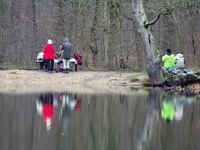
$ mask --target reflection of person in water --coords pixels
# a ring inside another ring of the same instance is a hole
[[[43,118],[46,124],[47,129],[50,129],[51,127],[52,122],[54,113],[53,100],[53,94],[45,94],[43,104]]]
[[[77,95],[75,94],[73,98],[70,98],[68,94],[66,93],[61,96],[62,98],[62,107],[63,107],[67,106],[70,110],[75,111],[80,110],[81,104],[80,105],[80,100],[77,100]]]
[[[171,100],[167,100],[163,102],[161,113],[161,117],[168,122],[169,122],[173,121],[174,117],[175,107],[174,108],[174,104]]]
[[[189,96],[182,96],[184,95],[180,96],[181,95],[177,96],[174,100],[175,111],[174,118],[175,116],[175,120],[179,121],[182,120],[183,115],[184,111],[184,107],[187,105],[193,104],[192,103],[194,99],[195,98],[193,98]]]
[[[60,97],[61,105],[61,109],[60,113],[62,128],[65,130],[66,129],[69,123],[70,117],[70,110],[66,104],[66,103],[69,99],[69,97],[67,93],[63,94],[62,94],[58,97]],[[63,132],[62,134],[64,134]]]
[[[39,100],[40,101],[36,101],[37,106],[37,110],[39,114],[43,115],[43,117],[47,130],[51,129],[52,121],[53,121],[54,111],[53,95],[52,93],[47,93],[43,96],[44,95],[40,95]]]
[[[175,96],[174,96],[163,101],[161,112],[161,115],[162,119],[166,120],[168,123],[174,120],[178,121],[182,120],[183,114],[184,112],[184,108],[187,104],[191,104],[193,100],[191,97],[185,96],[177,95]]]
[[[71,110],[75,111],[79,111],[81,106],[80,100],[77,99],[77,95],[75,94],[73,99],[69,100],[68,106],[69,106]]]
[[[64,93],[64,94],[59,95],[59,99],[61,102],[61,109],[60,113],[62,125],[64,130],[66,129],[69,123],[70,117],[70,113],[73,111],[79,111],[81,107],[81,103],[79,99],[78,101],[77,98],[76,93],[73,98],[70,99],[70,97],[68,93]],[[64,134],[63,132],[62,134]]]

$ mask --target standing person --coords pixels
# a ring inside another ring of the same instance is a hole
[[[64,72],[67,73],[68,73],[70,68],[69,68],[71,53],[72,49],[72,45],[69,41],[69,38],[66,37],[63,41],[63,43],[61,47],[61,50],[63,50],[63,58]]]
[[[172,49],[167,49],[167,54],[165,54],[162,58],[163,64],[164,62],[164,67],[165,71],[170,72],[172,72],[174,70],[175,66],[175,57],[171,50]]]
[[[43,119],[46,126],[46,129],[49,130],[51,129],[52,121],[53,123],[54,114],[55,110],[54,112],[55,107],[56,107],[54,102],[53,95],[52,93],[47,93],[43,95],[42,94],[40,95],[38,100],[36,100],[36,104],[37,112],[39,115],[43,116]]]
[[[54,63],[55,53],[55,49],[52,43],[52,41],[50,38],[47,42],[47,43],[44,49],[44,53],[45,65],[45,70],[48,71],[53,71]]]

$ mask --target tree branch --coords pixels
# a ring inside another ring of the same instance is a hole
[[[144,22],[144,26],[147,27],[150,25],[154,25],[159,19],[162,13],[161,12],[155,17],[157,18],[154,18],[151,22],[145,21]]]

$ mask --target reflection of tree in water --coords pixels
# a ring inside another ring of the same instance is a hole
[[[154,89],[149,92],[148,96],[144,95],[140,96],[132,95],[129,96],[125,95],[87,95],[81,96],[82,101],[81,108],[82,109],[81,113],[74,113],[76,104],[74,100],[76,96],[66,93],[61,93],[58,108],[59,116],[56,123],[56,115],[54,121],[57,125],[58,129],[54,128],[50,131],[57,131],[55,135],[62,135],[62,147],[69,147],[69,149],[128,149],[160,149],[164,150],[184,148],[191,144],[199,146],[197,140],[199,137],[198,133],[200,124],[198,120],[199,116],[199,106],[191,103],[185,103],[185,99],[189,101],[188,97],[163,92],[162,90]],[[163,119],[161,113],[164,100],[170,99],[171,96],[176,110],[179,103],[184,104],[184,114],[182,120],[180,116],[178,121],[175,116],[176,114],[174,111],[174,120],[168,123]],[[190,144],[185,144],[189,142]],[[184,135],[185,139],[182,135]]]
[[[179,149],[183,150],[192,149],[200,149],[197,139],[200,136],[195,133],[200,130],[200,128],[192,128],[195,126],[200,123],[200,119],[196,120],[197,118],[193,121],[193,116],[198,114],[194,112],[194,110],[199,110],[199,106],[195,109],[196,97],[194,96],[192,97],[187,95],[183,95],[176,93],[174,93],[170,95],[167,95],[171,97],[169,98],[164,98],[163,100],[163,104],[170,99],[170,101],[174,108],[174,114],[173,118],[170,122],[166,123],[168,122],[163,118],[163,119],[160,123],[161,129],[156,132],[160,133],[161,140],[160,138],[161,145],[160,145],[162,149],[166,150],[171,149]],[[169,109],[169,113],[171,113],[170,111]]]
[[[140,137],[137,145],[137,149],[150,149],[148,150],[157,149],[167,150],[172,149],[179,149],[183,150],[192,149],[200,149],[200,145],[197,139],[199,139],[200,137],[199,133],[200,129],[199,124],[200,126],[200,118],[198,114],[200,113],[200,105],[195,105],[196,101],[194,101],[196,97],[187,96],[174,93],[165,93],[158,90],[154,90],[149,93],[147,100],[147,106],[144,121],[143,131]]]
[[[189,106],[190,105],[194,102],[196,98],[189,95],[185,95],[176,93],[165,93],[164,97],[163,95],[163,100],[161,108],[161,115],[162,119],[169,123],[175,120],[177,121],[181,121],[183,117],[185,107]]]
[[[154,89],[149,92],[149,94],[147,98],[146,107],[146,112],[144,118],[144,125],[143,130],[141,136],[137,145],[137,149],[143,149],[144,145],[146,147],[145,143],[146,144],[151,140],[153,132],[154,132],[154,128],[155,128],[159,118],[160,102],[162,94],[162,91],[159,89]]]

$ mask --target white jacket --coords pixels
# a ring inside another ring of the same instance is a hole
[[[179,54],[181,53],[175,55],[175,63],[177,68],[184,68],[185,66],[184,62],[184,58],[183,54]]]
[[[43,59],[44,52],[43,54],[43,52],[39,52],[37,56],[37,60],[42,59]]]

